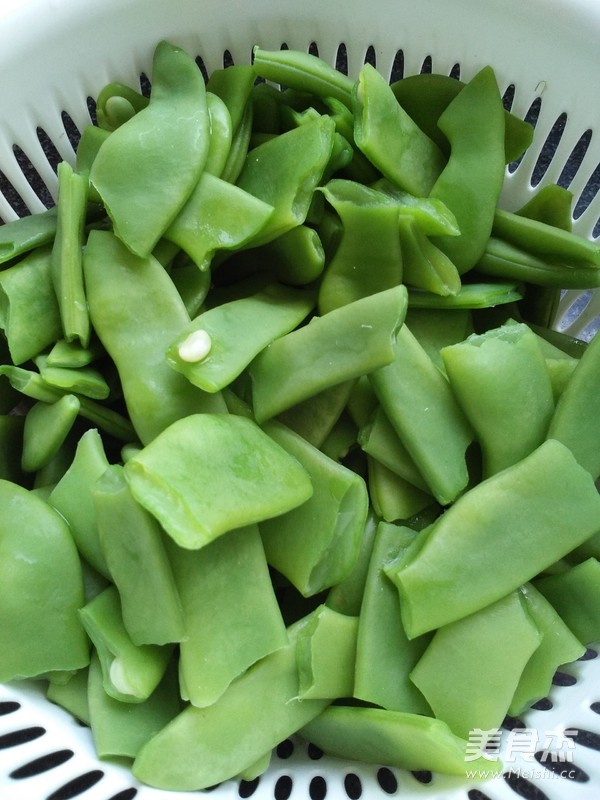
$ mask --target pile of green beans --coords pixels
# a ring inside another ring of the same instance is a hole
[[[57,207],[0,227],[0,605],[0,681],[36,679],[50,698],[90,726],[99,758],[129,759],[139,781],[168,790],[197,790],[234,778],[254,779],[267,769],[273,747],[295,733],[341,758],[458,775],[490,765],[485,756],[465,760],[470,731],[492,731],[546,695],[557,667],[579,658],[600,635],[600,424],[600,337],[587,344],[550,329],[560,289],[600,287],[600,247],[571,232],[571,193],[554,185],[538,189],[522,209],[498,208],[507,164],[521,157],[532,141],[533,128],[504,109],[493,70],[487,66],[466,83],[442,75],[416,75],[391,85],[368,63],[353,80],[307,52],[254,50],[253,63],[218,69],[206,81],[191,55],[164,40],[155,48],[150,96],[115,82],[98,96],[96,121],[83,130],[75,164],[59,164]]]

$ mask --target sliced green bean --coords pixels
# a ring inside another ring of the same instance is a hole
[[[87,637],[79,620],[77,609],[84,603],[82,574],[78,554],[65,521],[58,513],[30,491],[9,481],[0,480],[0,622],[6,642],[11,645],[2,648],[0,654],[0,680],[5,681],[39,676],[52,671],[75,670],[86,666],[89,660]]]
[[[38,247],[15,265],[0,272],[0,326],[4,332],[13,365],[20,365],[37,355],[60,338],[62,331],[59,307],[53,289],[51,259],[51,249],[44,247]]]
[[[287,631],[274,593],[258,528],[254,525],[232,531],[198,550],[191,551],[172,546],[169,553],[182,603],[186,635],[180,643],[179,671],[183,697],[195,706],[204,708],[218,701],[232,681],[261,659],[287,645]]]
[[[288,453],[299,462],[309,475],[313,488],[311,497],[286,514],[260,522],[260,531],[268,562],[287,578],[305,596],[312,596],[334,585],[348,576],[357,561],[361,538],[368,512],[368,495],[366,485],[361,477],[346,467],[333,461],[280,423],[270,422],[263,429]]]
[[[311,54],[298,51],[283,50],[277,51],[268,51],[256,46],[253,51],[253,65],[256,75],[267,80],[272,81],[297,90],[307,92],[324,98],[333,97],[351,109],[354,81],[319,58]]]
[[[361,428],[359,433],[358,442],[364,452],[402,478],[423,491],[427,491],[427,485],[413,459],[382,408],[378,407],[366,425]]]
[[[557,575],[542,577],[534,581],[534,585],[552,605],[568,627],[581,643],[587,645],[597,641],[600,636],[599,611],[600,607],[597,588],[600,575],[600,562],[597,558],[591,557],[578,564],[571,566],[567,571]]]
[[[352,99],[354,118],[354,139],[358,147],[389,181],[416,196],[428,196],[445,166],[445,158],[437,146],[413,121],[398,102],[386,79],[371,64],[367,63],[362,68],[353,89]]]
[[[507,713],[525,667],[543,640],[537,627],[529,615],[519,592],[513,592],[507,596],[465,618],[446,625],[437,630],[418,662],[411,671],[410,677],[428,701],[437,719],[444,721],[457,736],[467,739],[471,731],[477,728],[487,731],[499,728]],[[486,669],[473,669],[473,664],[486,663]],[[495,689],[490,693],[490,684]]]
[[[556,671],[561,665],[575,661],[585,653],[585,647],[574,635],[551,605],[530,582],[521,588],[527,611],[542,636],[540,643],[525,666],[508,711],[511,716],[520,715],[537,702],[548,696]]]
[[[554,412],[554,395],[548,369],[535,334],[525,323],[506,324],[481,334],[473,334],[462,342],[443,348],[441,354],[451,386],[466,416],[475,431],[483,453],[484,477],[489,476],[519,461],[529,454],[545,440]]]
[[[539,257],[496,237],[490,237],[476,266],[476,271],[481,274],[498,278],[502,280],[525,282],[538,286],[542,286],[569,289],[586,289],[595,288],[600,285],[600,270],[595,266],[573,264]]]
[[[380,521],[377,527],[366,579],[359,618],[354,691],[353,696],[365,702],[374,704],[390,710],[431,715],[431,710],[421,693],[409,679],[410,672],[422,654],[430,639],[430,635],[425,635],[409,640],[404,629],[401,618],[398,592],[383,570],[385,566],[398,560],[417,534],[413,529]]]
[[[91,319],[98,336],[112,359],[118,371],[129,416],[142,443],[146,443],[175,420],[201,410],[225,410],[219,394],[208,395],[195,387],[181,375],[170,368],[166,360],[166,349],[190,321],[181,297],[166,271],[156,259],[136,257],[109,231],[93,231],[89,237],[84,258],[84,268]],[[130,358],[134,350],[136,358]]]
[[[596,531],[600,499],[590,476],[577,462],[565,446],[554,440],[548,440],[519,463],[478,484],[456,501],[429,530],[429,534],[391,577],[399,588],[403,620],[407,631],[411,637],[464,617],[507,595],[577,547]],[[455,591],[457,584],[463,588],[460,593]]]
[[[54,403],[50,404],[41,402],[35,403],[29,410],[25,418],[23,433],[23,444],[21,462],[24,472],[35,472],[47,465],[59,450],[73,426],[80,410],[80,403],[77,397],[71,394],[66,394]]]
[[[595,337],[588,345],[576,366],[556,405],[555,411],[549,426],[548,437],[557,439],[570,448],[576,458],[591,474],[596,480],[600,475],[600,457],[598,445],[600,434],[600,429],[595,414],[590,414],[590,409],[595,408],[600,387],[598,372],[598,360],[600,356],[600,338]]]
[[[311,320],[307,325],[279,338],[259,354],[249,367],[252,383],[252,404],[257,421],[262,422],[331,386],[359,377],[389,363],[394,357],[394,339],[406,311],[406,288],[401,285],[355,301]]]
[[[123,621],[128,634],[135,645],[150,644],[160,645],[181,641],[185,636],[183,613],[172,570],[165,548],[163,532],[155,518],[134,500],[124,475],[123,466],[114,464],[108,467],[91,487],[100,545],[111,577],[119,591]],[[160,597],[160,609],[155,608],[156,597]]]
[[[398,226],[399,211],[395,202],[389,200],[387,195],[352,181],[334,179],[321,188],[327,202],[334,208],[342,223],[341,237],[320,282],[319,295],[319,312],[324,314],[351,302],[375,293],[393,288],[402,282],[403,262]]]
[[[492,235],[540,257],[577,266],[600,266],[600,247],[590,240],[545,222],[497,208],[495,212]]]
[[[128,120],[136,113],[147,107],[149,101],[147,97],[127,85],[117,82],[112,82],[105,85],[96,99],[96,112],[97,122],[99,127],[110,132],[114,130]]]
[[[208,154],[209,142],[209,120],[204,79],[194,60],[185,51],[162,41],[156,48],[153,63],[150,103],[110,134],[102,144],[90,168],[90,182],[98,192],[111,218],[115,232],[132,252],[140,256],[148,256],[168,226],[186,201],[199,178]]]
[[[299,678],[299,698],[304,699],[334,699],[352,696],[354,684],[354,667],[357,643],[358,617],[339,613],[324,604],[317,608],[299,634],[297,648],[297,659]]]
[[[247,156],[236,184],[243,190],[274,207],[275,211],[263,229],[252,241],[253,245],[264,244],[305,221],[310,208],[314,191],[320,182],[331,157],[334,143],[335,125],[330,118],[324,116],[275,137],[251,150]]]
[[[87,180],[73,169],[68,163],[63,161],[59,164],[58,171],[57,231],[52,250],[51,268],[54,287],[60,310],[63,333],[67,341],[78,340],[84,348],[88,346],[90,337],[90,323],[83,281],[82,254],[87,198]]]
[[[139,703],[131,703],[118,700],[105,692],[102,671],[99,657],[94,653],[90,664],[87,690],[89,710],[89,722],[96,751],[100,759],[115,758],[134,758],[146,742],[159,730],[171,721],[180,712],[181,704],[179,697],[176,671],[170,667],[158,687],[149,698]]]
[[[306,441],[321,450],[325,442],[343,413],[354,385],[354,381],[346,381],[328,388],[316,395],[283,412],[278,416],[278,420],[301,436]]]
[[[138,703],[148,699],[155,690],[163,677],[173,649],[168,646],[160,647],[153,645],[134,645],[123,624],[120,600],[117,588],[111,585],[83,606],[79,612],[82,623],[97,651],[101,667],[104,690],[112,697],[125,703]]]
[[[424,234],[415,220],[408,216],[403,216],[398,219],[399,225],[403,267],[403,277],[407,286],[420,289],[444,297],[457,295],[461,288],[461,280],[457,268],[453,262],[431,239]]]
[[[378,519],[370,508],[367,517],[360,543],[360,549],[354,567],[348,576],[331,588],[327,595],[326,604],[335,611],[353,616],[358,616],[361,607],[365,584],[378,523]]]
[[[464,87],[465,83],[448,75],[433,73],[420,73],[408,76],[392,83],[392,90],[400,103],[420,127],[435,141],[445,154],[449,154],[450,148],[448,141],[438,126],[438,120],[449,104]],[[534,130],[532,124],[505,110],[505,160],[508,164],[520,158],[532,142]]]
[[[372,372],[369,377],[374,390],[390,422],[405,446],[434,497],[443,505],[450,503],[466,488],[469,478],[465,453],[473,438],[473,432],[454,396],[447,380],[433,362],[405,324],[398,333],[394,362],[389,365]]]
[[[328,705],[329,700],[298,698],[298,677],[296,661],[296,646],[298,633],[306,622],[301,620],[288,630],[289,644],[263,659],[233,682],[217,702],[204,709],[189,706],[143,747],[133,764],[133,773],[140,780],[152,786],[173,790],[196,790],[208,787],[239,774],[263,758],[265,753],[318,715]]]
[[[95,483],[103,474],[109,465],[101,436],[96,429],[90,429],[83,434],[79,440],[74,457],[67,471],[53,489],[48,500],[49,504],[58,510],[69,524],[73,538],[79,550],[86,560],[103,576],[109,578],[110,574],[100,543],[96,515],[93,503],[92,489]]]
[[[432,504],[433,499],[430,493],[422,491],[375,459],[368,458],[368,485],[373,507],[378,515],[386,522],[392,522],[408,519]]]
[[[384,709],[337,705],[331,705],[312,721],[306,724],[300,732],[303,738],[319,747],[328,755],[349,761],[360,761],[377,765],[385,765],[413,771],[430,770],[443,774],[465,776],[467,770],[484,769],[490,771],[490,762],[483,755],[466,762],[465,758],[467,741],[455,736],[444,722],[424,715]],[[500,776],[502,768],[501,762],[496,761],[495,766]]]
[[[66,683],[49,682],[46,695],[49,701],[58,705],[66,710],[76,718],[85,724],[89,726],[90,719],[89,715],[88,692],[88,668],[83,668],[74,672]]]
[[[504,181],[505,165],[504,137],[505,133],[504,111],[494,72],[489,66],[476,74],[457,95],[440,117],[438,124],[451,143],[451,152],[447,163],[431,191],[431,197],[441,200],[455,216],[461,233],[457,236],[434,237],[433,242],[445,252],[461,274],[473,268],[483,253],[490,235],[500,192]]]
[[[202,413],[185,417],[172,424],[125,464],[125,473],[134,497],[160,521],[165,529],[180,546],[191,549],[199,548],[226,532],[285,512],[305,502],[314,492],[309,475],[299,463],[249,419],[229,414]],[[228,486],[227,496],[221,492],[224,480]]]
[[[10,221],[0,226],[0,264],[4,264],[35,249],[52,244],[56,233],[57,225],[57,208],[50,209]]]
[[[233,250],[241,247],[261,233],[274,213],[274,207],[248,192],[223,180],[205,171],[185,205],[164,234],[166,238],[179,245],[194,261],[199,269],[206,271],[210,266],[216,250]]]
[[[207,392],[217,392],[229,385],[270,342],[296,328],[310,312],[314,305],[314,297],[312,293],[273,284],[255,295],[219,305],[202,313],[182,330],[166,352],[169,365],[196,386]]]

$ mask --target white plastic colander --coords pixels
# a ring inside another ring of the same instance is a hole
[[[520,163],[509,167],[501,204],[512,210],[526,202],[536,185],[556,181],[574,191],[574,230],[587,237],[600,237],[600,102],[597,91],[600,72],[600,2],[594,0],[336,0],[91,0],[0,0],[0,218],[6,221],[52,204],[56,191],[56,164],[61,158],[73,162],[79,133],[89,122],[95,96],[109,79],[136,85],[149,72],[154,48],[159,39],[168,39],[200,59],[207,73],[228,63],[248,63],[253,47],[309,49],[355,76],[366,59],[390,79],[430,70],[469,78],[487,63],[494,67],[507,108],[535,124],[535,141]],[[582,660],[559,671],[549,697],[521,719],[527,732],[538,731],[537,758],[527,748],[511,763],[512,774],[485,783],[341,761],[324,756],[296,740],[284,741],[275,754],[269,771],[256,783],[227,782],[208,793],[187,794],[191,797],[321,800],[325,798],[425,798],[431,800],[508,800],[519,797],[535,800],[596,800],[600,795],[600,658],[592,648]],[[34,683],[0,687],[0,800],[132,800],[166,800],[185,796],[139,786],[126,768],[96,759],[88,730],[45,700]],[[597,294],[569,292],[563,296],[555,327],[586,339],[595,330],[600,304]],[[577,731],[563,763],[541,755],[544,739],[569,729]],[[473,664],[473,670],[486,669],[486,664]]]

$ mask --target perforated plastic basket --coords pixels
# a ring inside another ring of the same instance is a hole
[[[466,81],[487,63],[494,67],[507,108],[536,124],[534,144],[518,165],[509,166],[502,203],[509,210],[525,203],[536,185],[556,181],[574,191],[574,229],[587,237],[600,236],[600,102],[597,89],[600,72],[600,2],[594,0],[323,0],[125,0],[3,0],[0,9],[0,216],[4,221],[52,205],[56,190],[56,163],[61,159],[73,160],[79,133],[89,121],[95,95],[109,79],[134,84],[149,72],[156,41],[167,38],[200,59],[207,72],[225,64],[249,62],[253,45],[309,49],[355,76],[366,59],[391,79],[427,70],[458,75]],[[292,739],[280,744],[267,773],[253,783],[226,782],[205,796],[295,799],[399,797],[437,799],[499,800],[520,797],[536,800],[598,800],[600,792],[600,659],[592,648],[584,659],[559,671],[549,697],[520,720],[526,732],[537,731],[539,743],[554,732],[575,731],[566,762],[524,748],[505,775],[484,783],[371,765],[342,763]],[[162,800],[184,796],[139,786],[126,768],[96,759],[88,730],[45,700],[34,682],[0,688],[0,800],[63,800],[80,796],[88,800]],[[569,292],[564,295],[555,326],[587,339],[595,328],[600,305],[596,294]]]

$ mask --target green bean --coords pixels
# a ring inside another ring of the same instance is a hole
[[[258,236],[268,223],[275,211],[272,206],[240,188],[229,183],[205,171],[200,179],[186,204],[165,232],[165,237],[180,246],[193,260],[201,271],[205,271],[210,267],[213,256],[217,250],[236,250]]]
[[[455,216],[461,233],[457,236],[434,237],[433,241],[447,254],[461,274],[473,268],[483,253],[491,231],[495,212],[504,178],[504,112],[494,73],[491,68],[484,68],[460,91],[441,116],[438,124],[450,141],[451,153],[447,163],[431,191],[431,197],[441,200]]]
[[[0,272],[0,326],[5,334],[9,352],[13,364],[19,365],[24,363],[40,353],[60,337],[62,329],[59,307],[53,289],[51,266],[51,251],[46,245],[34,250],[17,264]]]
[[[207,91],[206,96],[210,129],[210,139],[208,152],[204,168],[204,173],[220,176],[225,168],[228,161],[233,137],[233,125],[227,104],[217,95]]]
[[[19,218],[4,224],[0,227],[0,264],[8,264],[14,259],[45,245],[51,245],[55,237],[57,225],[57,208],[52,208],[45,211]]]
[[[305,221],[312,201],[314,190],[321,180],[333,150],[335,126],[332,120],[324,116],[277,136],[250,151],[237,180],[237,185],[243,190],[274,207],[275,211],[262,231],[253,238],[252,245],[264,244]]]
[[[98,95],[96,102],[96,114],[98,126],[102,129],[111,132],[128,120],[136,113],[147,107],[149,100],[144,95],[128,86],[118,82],[113,82],[105,85]]]
[[[129,440],[135,437],[135,432],[128,418],[111,408],[84,396],[78,396],[80,406],[79,415],[109,434],[119,439]],[[0,369],[0,376],[6,376],[10,382],[11,386],[26,396],[35,400],[52,403],[60,399],[66,392],[47,383],[38,372],[10,365],[2,365]]]
[[[155,732],[166,725],[176,716],[180,709],[176,671],[170,667],[155,691],[148,699],[138,703],[123,702],[106,693],[104,687],[100,658],[94,652],[90,664],[87,690],[89,709],[89,722],[96,751],[101,759],[107,759],[113,757],[134,758],[143,746]]]
[[[479,274],[498,278],[502,280],[525,282],[538,286],[571,289],[586,289],[595,288],[600,285],[600,269],[593,265],[582,265],[575,263],[558,261],[540,257],[501,239],[491,236],[488,241],[483,252],[476,265],[476,270]]]
[[[182,696],[196,707],[206,708],[220,698],[234,680],[258,661],[286,645],[288,638],[281,612],[271,583],[265,554],[256,524],[234,530],[197,550],[191,551],[172,546],[169,553],[183,609],[185,635],[179,646],[180,652],[179,667]]]
[[[380,518],[387,522],[391,522],[408,519],[430,505],[434,501],[430,493],[422,491],[374,458],[368,458],[368,487],[374,509]]]
[[[412,287],[408,289],[409,308],[436,309],[457,309],[464,308],[469,309],[494,307],[503,304],[509,304],[522,299],[523,293],[519,283],[497,281],[499,282],[465,284],[463,283],[456,294],[444,296]]]
[[[312,721],[304,726],[300,732],[303,738],[319,747],[331,756],[353,761],[357,760],[378,765],[383,764],[412,771],[431,770],[447,774],[464,776],[466,770],[490,769],[490,763],[483,755],[465,763],[467,742],[453,734],[445,723],[437,719],[419,714],[375,708],[338,705],[331,705]],[[496,762],[499,775],[502,765]]]
[[[403,264],[403,272],[404,280],[407,286],[424,290],[430,293],[444,297],[457,295],[462,287],[459,273],[455,265],[441,249],[433,243],[432,239],[424,234],[417,224],[411,217],[399,217],[400,236]]]
[[[309,699],[333,699],[351,696],[354,685],[354,665],[357,642],[358,618],[338,612],[325,605],[320,605],[299,633],[297,647],[297,658],[299,681],[299,696],[302,700]]]
[[[443,506],[451,502],[467,487],[469,479],[465,452],[474,437],[471,427],[459,406],[448,382],[406,326],[405,324],[398,333],[394,362],[372,372],[369,377],[374,390],[390,422],[400,438],[433,495]]]
[[[597,641],[600,635],[598,594],[597,589],[600,572],[600,562],[597,558],[591,557],[578,564],[571,566],[567,571],[557,575],[537,578],[533,584],[553,606],[575,636],[583,643]]]
[[[354,117],[354,138],[358,147],[387,179],[400,188],[417,196],[427,196],[435,185],[445,165],[445,159],[437,146],[413,121],[397,101],[388,83],[374,67],[366,63],[361,70],[353,90],[352,98]]]
[[[182,330],[166,352],[168,362],[173,369],[182,374],[192,383],[207,392],[217,392],[232,383],[256,356],[275,339],[291,331],[303,321],[314,306],[313,294],[274,284],[253,296],[221,304],[201,314]]]
[[[249,369],[252,380],[252,404],[257,421],[262,422],[331,386],[354,378],[389,363],[393,358],[394,337],[404,318],[406,294],[405,286],[400,286],[360,299],[313,319],[309,324],[279,338],[255,358]]]
[[[410,674],[411,680],[424,695],[437,718],[446,723],[457,736],[467,739],[470,731],[478,728],[487,731],[499,728],[507,713],[525,667],[538,648],[542,637],[537,627],[527,612],[519,592],[513,592],[489,606],[457,621],[444,625],[437,630]],[[488,667],[484,670],[473,670],[472,665],[485,661]],[[493,681],[494,691],[489,691],[489,680]],[[442,673],[445,680],[439,680]]]
[[[278,415],[277,419],[289,428],[301,435],[303,439],[321,450],[324,444],[342,415],[354,386],[354,381],[350,380],[332,386],[292,407]]]
[[[194,60],[181,49],[162,41],[156,48],[153,62],[152,89],[149,104],[110,134],[102,144],[90,168],[90,182],[100,196],[112,220],[115,232],[132,252],[140,256],[147,256],[186,201],[198,180],[207,158],[209,145],[209,120],[204,79]]]
[[[523,322],[503,326],[478,335],[473,334],[463,342],[445,347],[441,354],[450,383],[461,407],[476,432],[483,453],[484,477],[489,476],[521,460],[545,440],[554,411],[554,396],[549,373],[535,334]]]
[[[301,91],[305,91],[323,98],[334,97],[350,109],[352,101],[353,80],[312,54],[289,50],[273,51],[268,51],[256,46],[253,51],[253,65],[255,72],[259,77],[282,84],[288,87]]]
[[[71,394],[66,394],[54,403],[50,404],[39,401],[30,408],[25,419],[23,434],[22,456],[21,461],[22,467],[25,472],[35,472],[48,464],[58,451],[72,428],[80,410],[80,403],[77,397]]]
[[[305,469],[311,480],[313,492],[310,498],[282,516],[263,520],[259,526],[268,562],[282,574],[305,596],[315,595],[344,579],[349,575],[356,561],[369,504],[366,485],[361,477],[348,468],[334,462],[299,436],[278,423],[271,422],[262,427],[267,434]]]
[[[392,576],[400,592],[402,615],[408,635],[412,637],[459,619],[500,599],[534,577],[580,544],[596,531],[600,499],[590,476],[577,462],[566,446],[549,439],[519,463],[478,484],[453,504],[430,529],[411,558],[410,554]],[[456,582],[464,588],[460,593],[455,592]],[[506,504],[505,497],[511,497],[511,504]]]
[[[45,355],[35,357],[35,363],[39,370],[42,378],[49,386],[68,392],[98,400],[106,400],[110,395],[110,386],[100,371],[92,367],[60,367],[48,365],[48,359]]]
[[[307,620],[302,620],[288,629],[289,644],[267,656],[233,682],[219,700],[204,709],[188,706],[142,748],[133,765],[133,772],[136,777],[149,785],[164,789],[187,790],[205,788],[233,777],[263,758],[265,753],[319,714],[330,701],[319,699],[299,700],[296,658],[297,636]]]
[[[178,291],[165,271],[156,259],[136,257],[109,231],[91,231],[84,256],[84,268],[91,319],[99,338],[118,370],[129,415],[141,442],[146,443],[175,420],[203,408],[222,410],[223,406],[218,395],[204,394],[168,366],[164,353],[173,340],[190,321]],[[137,358],[130,358],[133,347]]]
[[[356,657],[355,681],[353,695],[360,700],[380,706],[389,710],[431,715],[431,710],[421,693],[409,679],[410,672],[419,659],[431,637],[427,634],[409,641],[404,629],[400,615],[398,592],[383,570],[390,562],[396,562],[416,535],[416,531],[403,526],[380,522],[377,526],[366,578],[363,598],[360,610]]]
[[[167,532],[180,546],[190,549],[199,548],[226,532],[285,512],[301,504],[312,495],[313,489],[310,479],[304,468],[249,419],[234,415],[201,413],[189,415],[173,423],[125,464],[125,473],[134,497],[160,521]],[[227,496],[222,495],[220,489],[225,479],[228,485]],[[230,468],[233,462],[238,465],[233,473]],[[188,466],[181,470],[182,462]]]
[[[319,313],[324,314],[351,302],[398,285],[402,282],[403,261],[398,228],[399,211],[396,204],[388,200],[387,196],[355,182],[338,179],[329,182],[321,189],[327,201],[335,209],[342,223],[341,238],[320,282],[319,295]]]
[[[92,492],[95,483],[109,466],[101,436],[96,429],[90,429],[79,438],[74,458],[67,471],[53,489],[48,499],[49,504],[58,510],[70,525],[72,535],[78,549],[89,563],[102,575],[109,578],[110,574],[100,543]]]
[[[49,681],[46,696],[48,700],[60,706],[69,712],[77,719],[88,726],[90,722],[88,696],[88,668],[83,668],[74,672],[70,677],[67,682],[61,682]]]
[[[91,486],[91,493],[97,524],[99,542],[111,579],[118,588],[124,625],[134,645],[150,644],[161,645],[180,641],[186,636],[181,603],[163,540],[164,534],[155,518],[134,500],[125,478],[123,466],[115,464],[108,467]],[[154,599],[161,597],[160,610],[155,609]]]
[[[79,609],[79,614],[83,625],[96,649],[99,658],[102,674],[102,683],[107,694],[116,699],[128,703],[138,703],[148,699],[155,690],[162,679],[171,656],[172,648],[153,645],[134,645],[123,624],[120,600],[117,588],[111,585]]]
[[[492,231],[493,236],[499,238],[542,258],[549,258],[578,266],[600,266],[600,248],[593,242],[554,225],[518,214],[514,214],[502,209],[496,209]]]
[[[600,432],[595,415],[589,413],[589,409],[595,407],[598,390],[600,391],[597,362],[600,351],[600,341],[594,338],[587,347],[577,364],[569,381],[557,403],[554,414],[549,426],[548,437],[559,440],[571,450],[577,459],[592,475],[595,479],[600,476],[600,462],[597,443]]]
[[[548,696],[556,670],[562,665],[579,659],[585,652],[585,648],[572,632],[554,608],[530,582],[521,588],[527,611],[542,635],[541,642],[525,666],[508,710],[511,716],[519,715],[540,700]]]
[[[421,128],[425,132],[434,140],[446,155],[450,152],[449,142],[438,126],[439,118],[449,104],[464,87],[466,83],[447,75],[432,73],[421,73],[408,76],[392,83],[392,89],[399,102]],[[534,132],[533,126],[512,113],[505,111],[505,160],[507,164],[519,159],[531,144]]]
[[[378,520],[370,507],[361,538],[359,552],[354,567],[347,577],[331,588],[327,595],[326,604],[334,610],[353,616],[358,616],[361,607],[365,584],[378,523]]]
[[[48,672],[79,669],[87,665],[89,658],[86,637],[76,612],[83,602],[83,583],[78,555],[66,523],[60,515],[30,491],[9,481],[0,480],[0,623],[9,646],[2,648],[0,655],[0,680],[5,681],[41,676]]]

